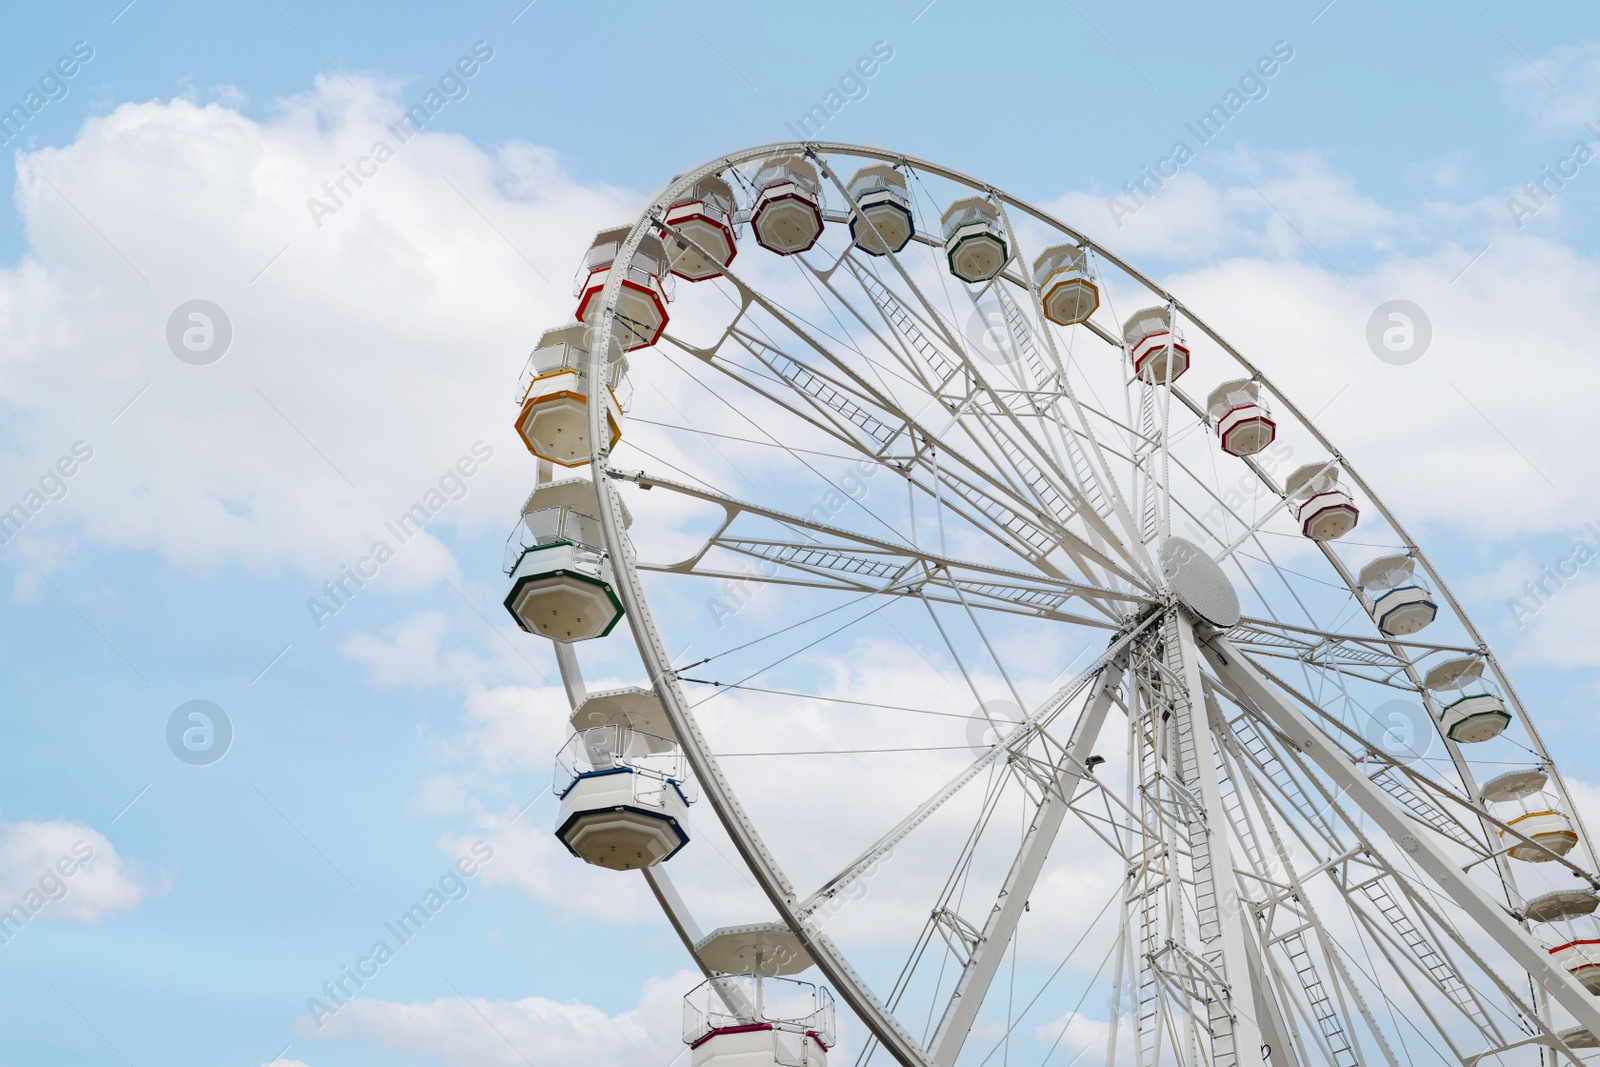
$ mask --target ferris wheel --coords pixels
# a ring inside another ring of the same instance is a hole
[[[1052,1021],[1091,1027],[1094,1037],[1044,1059],[1158,1067],[1581,1063],[1600,1042],[1600,867],[1565,783],[1499,662],[1399,519],[1301,409],[1180,299],[1051,214],[957,171],[876,148],[805,142],[729,154],[677,177],[631,224],[599,233],[577,275],[574,320],[540,339],[518,392],[517,431],[538,461],[538,480],[506,547],[507,609],[525,631],[554,640],[573,734],[556,758],[557,837],[576,858],[619,873],[640,870],[706,981],[686,998],[683,1036],[696,1066],[822,1065],[848,1039],[854,1061],[933,1067],[986,1063]],[[591,692],[584,674],[636,682]],[[1292,349],[1261,356],[1267,368],[1299,357]]]

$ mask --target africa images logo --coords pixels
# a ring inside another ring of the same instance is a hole
[[[20,135],[24,126],[50,103],[64,99],[71,89],[68,84],[95,55],[94,49],[85,41],[74,42],[70,54],[59,57],[51,69],[47,69],[37,80],[37,88],[29,88],[20,102],[0,111],[0,144],[7,144]]]
[[[233,732],[232,721],[222,708],[211,701],[196,699],[180,705],[169,716],[165,733],[169,750],[182,762],[195,766],[207,766],[220,760],[231,747]]]
[[[487,42],[480,40],[473,45],[469,55],[463,55],[437,79],[437,85],[428,89],[421,101],[406,109],[399,119],[388,122],[383,128],[394,138],[394,145],[380,136],[369,148],[367,152],[350,163],[341,163],[339,174],[323,183],[322,189],[325,199],[314,196],[307,198],[306,205],[311,218],[318,230],[323,226],[323,220],[343,208],[360,188],[379,174],[379,167],[396,157],[397,150],[422,132],[427,123],[450,103],[465,100],[471,91],[469,83],[496,54]]]

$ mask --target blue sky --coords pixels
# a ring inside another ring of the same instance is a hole
[[[505,835],[494,859],[373,982],[369,996],[397,1006],[468,997],[591,1006],[548,1027],[597,1025],[616,1035],[607,1064],[666,1064],[639,1028],[689,961],[639,891],[593,911],[575,907],[526,837],[549,834],[548,761],[557,727],[516,721],[556,675],[547,646],[515,632],[501,612],[500,545],[533,471],[510,434],[507,398],[531,341],[567,313],[566,280],[595,228],[624,218],[674,175],[724,151],[780,139],[878,41],[894,54],[825,128],[825,139],[881,144],[956,167],[1061,211],[1204,310],[1289,385],[1325,397],[1349,386],[1328,420],[1485,625],[1575,778],[1594,783],[1598,584],[1591,568],[1520,629],[1506,601],[1600,518],[1592,413],[1594,302],[1600,271],[1600,177],[1588,166],[1520,229],[1506,202],[1600,120],[1600,29],[1589,6],[1492,2],[1187,5],[906,3],[787,6],[705,2],[316,5],[290,1],[28,5],[8,14],[0,46],[0,107],[18,101],[81,40],[94,54],[10,144],[0,228],[0,508],[21,499],[80,440],[94,451],[1,557],[0,889],[20,896],[62,843],[91,840],[98,858],[0,953],[0,1048],[7,1063],[245,1065],[285,1059],[337,1067],[510,1055],[451,1016],[383,1041],[381,1012],[328,1038],[305,1027],[306,1004],[482,836]],[[373,191],[318,229],[300,205],[363,146],[345,133],[415,102],[478,41],[494,54]],[[396,562],[319,628],[305,603],[480,440],[492,454]],[[1281,41],[1294,56],[1146,210],[1119,229],[1105,205]],[[1434,315],[1437,351],[1410,369],[1378,365],[1360,341],[1370,309],[1391,298],[1417,299]],[[170,357],[161,331],[175,305],[213,298],[234,315],[236,346],[210,377]],[[225,759],[199,768],[173,758],[164,736],[172,709],[195,698],[220,704],[236,732]],[[426,255],[382,243],[396,219],[430,235]],[[179,146],[150,131],[166,120],[193,137]]]
[[[420,88],[466,44],[486,39],[502,58],[474,88],[473,102],[444,115],[439,124],[485,145],[525,138],[561,151],[578,177],[647,189],[682,168],[730,148],[774,139],[878,39],[889,42],[897,57],[871,85],[870,102],[853,103],[830,124],[840,139],[884,142],[976,172],[1005,175],[1007,188],[1043,200],[1066,188],[1118,188],[1277,39],[1290,42],[1299,57],[1236,137],[1260,148],[1320,151],[1385,204],[1409,204],[1426,196],[1443,163],[1460,155],[1463,187],[1488,191],[1521,184],[1562,138],[1533,130],[1505,96],[1503,78],[1530,70],[1527,60],[1583,39],[1585,11],[1577,5],[1430,4],[1392,11],[1340,0],[1312,22],[1322,5],[1241,4],[1197,19],[1153,8],[1019,5],[991,12],[951,5],[814,5],[803,18],[733,4],[674,9],[668,4],[534,5],[512,23],[520,5],[394,5],[382,13],[353,6],[152,4],[139,0],[112,25],[102,5],[70,4],[18,14],[2,47],[17,90],[74,40],[89,40],[97,54],[67,100],[51,106],[28,131],[46,145],[68,139],[84,116],[119,103],[228,84],[246,95],[245,111],[258,114],[337,66]],[[970,34],[985,42],[970,62],[957,60],[951,48]]]

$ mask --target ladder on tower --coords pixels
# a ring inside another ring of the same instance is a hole
[[[1257,729],[1249,717],[1242,713],[1227,722],[1229,730],[1255,766],[1274,784],[1285,799],[1298,813],[1326,836],[1331,838],[1331,830],[1324,814],[1311,800],[1272,747]]]
[[[961,372],[961,368],[942,351],[922,330],[916,318],[885,285],[851,257],[847,257],[844,263],[882,315],[908,346],[923,362],[937,384],[934,388],[935,393],[942,393]]]
[[[1157,423],[1156,404],[1158,390],[1147,381],[1141,385],[1137,425],[1141,439],[1135,447],[1135,461],[1142,474],[1139,488],[1138,507],[1141,533],[1147,544],[1154,543],[1159,537],[1159,477],[1154,465],[1159,455],[1160,428]]]
[[[1296,931],[1279,939],[1306,997],[1307,1005],[1324,1039],[1333,1067],[1360,1067],[1341,1013],[1334,1004],[1320,976],[1303,931]],[[1260,841],[1244,809],[1243,790],[1225,763],[1221,779],[1223,805],[1236,838],[1242,842],[1251,870],[1264,878],[1271,878],[1274,865],[1267,862],[1260,846]]]
[[[1245,813],[1242,793],[1236,783],[1233,775],[1224,767],[1219,772],[1219,784],[1224,810],[1237,838],[1242,842],[1250,870],[1264,877],[1272,866],[1267,860],[1261,848],[1260,843]]]
[[[1166,947],[1166,939],[1161,927],[1159,896],[1168,891],[1168,843],[1159,798],[1161,774],[1157,732],[1159,728],[1154,714],[1147,711],[1144,721],[1132,725],[1140,734],[1138,775],[1144,800],[1143,827],[1144,840],[1136,882],[1138,896],[1130,902],[1136,909],[1138,921],[1134,1007],[1137,1067],[1159,1067],[1162,1041],[1161,1030],[1164,1016],[1157,960]]]
[[[1101,519],[1109,519],[1114,510],[1114,504],[1106,495],[1078,436],[1063,420],[1057,420],[1074,482],[1079,492]],[[1032,329],[1021,309],[1002,287],[996,287],[995,292],[1005,315],[1007,326],[1015,344],[1033,373],[1040,389],[1045,389],[1052,379],[1033,341]]]
[[[996,286],[993,290],[1000,305],[1011,337],[1036,387],[1042,390],[1050,388],[1054,376],[1046,365],[1034,342],[1032,329],[1025,315],[1003,286]]]
[[[1385,883],[1390,876],[1385,872],[1358,885],[1344,887],[1346,892],[1360,891],[1370,902],[1434,983],[1491,1041],[1499,1038],[1498,1032],[1461,977],[1394,899]],[[1287,802],[1312,825],[1326,831],[1327,826],[1324,814],[1314,806],[1273,749],[1245,714],[1228,721],[1228,728],[1255,765],[1277,788]]]
[[[1474,838],[1459,821],[1452,818],[1438,806],[1410,786],[1402,772],[1391,766],[1386,765],[1370,778],[1393,797],[1418,821],[1457,843],[1481,853],[1484,848],[1483,842]]]
[[[1331,1053],[1334,1067],[1360,1067],[1345,1027],[1342,1014],[1335,1006],[1318,972],[1303,932],[1296,932],[1282,939],[1281,943],[1305,993],[1310,1011]]]
[[[1396,900],[1386,884],[1391,876],[1384,873],[1355,886],[1374,906],[1384,921],[1411,953],[1414,961],[1429,974],[1433,982],[1479,1029],[1483,1035],[1493,1043],[1501,1041],[1500,1034],[1457,971],[1415,924]]]
[[[992,435],[1000,451],[1026,486],[1029,492],[1051,518],[1064,527],[1069,520],[1078,513],[1078,506],[1063,493],[1001,427],[992,427]]]
[[[1225,975],[1222,918],[1217,893],[1219,879],[1233,879],[1233,870],[1216,870],[1213,847],[1218,835],[1227,833],[1225,825],[1209,825],[1202,804],[1186,805],[1200,957],[1214,975]],[[1198,737],[1195,723],[1206,724],[1206,712],[1197,695],[1188,693],[1174,686],[1170,692],[1175,730],[1177,777],[1192,794],[1198,791],[1201,759],[1215,760],[1208,728]],[[1238,1061],[1231,1001],[1215,988],[1207,998],[1207,1024],[1212,1040],[1212,1067],[1235,1067]],[[1167,633],[1163,653],[1169,678],[1183,678],[1180,646],[1175,634]],[[1169,622],[1166,630],[1171,631],[1175,624]]]

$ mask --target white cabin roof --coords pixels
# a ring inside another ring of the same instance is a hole
[[[958,199],[947,208],[942,217],[942,222],[947,222],[954,216],[968,210],[975,210],[990,220],[998,220],[998,210],[986,197],[976,196]]]
[[[1409,575],[1415,572],[1415,561],[1407,552],[1380,557],[1368,563],[1359,573],[1357,581],[1359,586],[1364,587],[1385,576],[1399,571]]]
[[[695,944],[695,954],[709,969],[728,974],[754,973],[772,977],[799,973],[814,965],[811,957],[798,937],[783,923],[760,923],[716,929]]]
[[[1481,793],[1484,800],[1491,803],[1514,801],[1538,792],[1548,783],[1548,773],[1540,766],[1513,770],[1496,776],[1483,783]]]
[[[625,726],[644,734],[676,742],[676,735],[656,693],[652,690],[638,687],[627,687],[590,694],[570,716],[570,723],[574,729],[580,731],[603,726]]]
[[[587,351],[587,332],[589,328],[583,323],[575,321],[566,325],[547,330],[542,333],[533,351],[537,351],[560,344],[564,344],[581,351]]]
[[[1439,690],[1453,688],[1460,682],[1469,681],[1481,677],[1484,669],[1484,661],[1474,655],[1450,660],[1433,667],[1424,677],[1423,681],[1426,688],[1430,690]]]
[[[692,198],[700,198],[706,196],[721,196],[731,202],[734,200],[734,194],[730,184],[717,175],[709,175],[697,181],[691,194]]]
[[[1152,334],[1171,331],[1171,318],[1168,307],[1163,306],[1155,306],[1136,311],[1126,321],[1123,328],[1123,341],[1131,345]]]
[[[1246,392],[1259,401],[1260,391],[1259,383],[1251,379],[1247,378],[1225,382],[1212,390],[1207,399],[1206,406],[1208,411],[1217,407],[1226,401],[1228,397],[1235,393]]]
[[[874,164],[860,168],[851,179],[847,187],[853,191],[864,183],[873,183],[875,188],[879,184],[905,191],[908,186],[904,177],[895,167],[884,164]]]
[[[632,229],[632,224],[600,231],[591,243],[591,250],[600,248],[609,244],[621,245],[627,238]],[[665,252],[657,236],[647,233],[642,236],[638,249],[639,252],[652,256],[659,260],[664,258]]]
[[[1048,247],[1041,252],[1036,258],[1033,265],[1033,269],[1036,274],[1044,268],[1047,263],[1059,257],[1064,257],[1070,265],[1082,270],[1086,263],[1086,256],[1083,250],[1076,245],[1066,244],[1061,244]]]
[[[593,482],[586,478],[568,478],[537,487],[526,500],[522,510],[523,515],[536,511],[560,508],[565,508],[594,518],[598,511],[598,502]],[[625,527],[630,526],[632,519],[624,501],[620,501]]]
[[[1286,493],[1293,496],[1310,487],[1314,481],[1326,485],[1337,484],[1340,471],[1338,464],[1331,461],[1311,463],[1298,468],[1289,475],[1285,484]]]
[[[815,185],[819,185],[819,175],[814,165],[803,156],[789,155],[769,158],[761,163],[758,175],[773,169],[785,169],[794,175]]]

